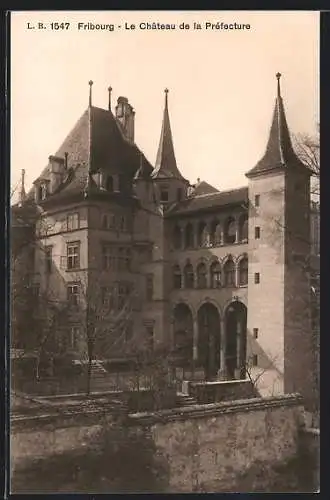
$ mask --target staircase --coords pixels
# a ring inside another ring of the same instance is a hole
[[[91,367],[91,375],[92,377],[103,376],[108,373],[106,369],[103,367],[101,363],[93,361]]]
[[[186,407],[194,405],[197,405],[198,403],[195,398],[192,397],[187,394],[178,392],[176,398],[176,406],[179,407]]]

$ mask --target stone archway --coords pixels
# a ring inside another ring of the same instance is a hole
[[[175,364],[183,368],[191,366],[193,361],[193,317],[190,308],[184,303],[179,303],[174,307],[173,314],[173,341]]]
[[[225,356],[227,379],[232,379],[239,378],[244,379],[246,376],[246,354],[247,332],[247,308],[242,302],[238,301],[230,303],[225,312],[226,351]]]
[[[208,380],[216,378],[220,365],[220,316],[217,307],[211,303],[206,302],[199,308],[197,316],[198,322],[198,357],[199,365],[204,368],[205,378]]]

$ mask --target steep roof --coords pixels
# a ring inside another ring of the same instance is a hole
[[[298,158],[294,151],[291,140],[288,126],[285,114],[283,100],[281,96],[280,81],[281,74],[277,72],[277,94],[269,136],[265,154],[257,164],[256,166],[246,173],[247,178],[263,174],[276,169],[291,168],[297,167],[309,171],[308,167]]]
[[[211,211],[219,207],[221,207],[244,204],[248,203],[248,188],[245,187],[235,189],[226,191],[221,191],[193,196],[178,203],[168,209],[167,216],[183,215],[198,212],[207,211]]]
[[[194,190],[194,192],[193,192],[195,196],[198,195],[209,194],[213,193],[217,193],[220,191],[205,181],[200,181],[195,185]]]
[[[152,178],[157,179],[162,178],[167,179],[169,178],[184,179],[177,166],[175,155],[168,108],[168,89],[165,89],[165,104],[160,138],[156,161],[154,170],[152,174]]]
[[[53,199],[69,195],[82,193],[88,180],[89,174],[94,174],[101,170],[111,173],[118,172],[123,173],[132,178],[142,164],[145,172],[151,173],[153,169],[150,163],[139,149],[136,144],[131,142],[125,137],[121,128],[111,111],[92,106],[89,106],[82,115],[57,151],[55,156],[62,157],[68,152],[67,162],[68,170],[67,178],[56,193],[48,197]],[[51,165],[47,165],[37,179],[49,179]],[[29,200],[33,198],[33,190],[31,189],[28,195]]]

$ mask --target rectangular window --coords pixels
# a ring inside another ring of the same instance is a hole
[[[108,229],[109,227],[109,214],[103,214],[101,220],[102,221],[101,224],[102,229]]]
[[[46,246],[45,249],[45,268],[46,274],[50,274],[52,271],[52,246]]]
[[[154,347],[154,328],[152,325],[148,325],[147,327],[146,325],[146,339],[148,347],[149,347],[152,351]]]
[[[30,288],[32,297],[33,297],[37,300],[39,300],[40,294],[40,285],[38,284],[32,284]]]
[[[146,276],[146,297],[149,301],[153,299],[153,274],[152,276],[151,274]]]
[[[79,269],[80,267],[80,244],[79,242],[75,242],[73,243],[68,243],[67,246],[67,269],[70,270]]]
[[[123,232],[127,230],[126,217],[124,216],[120,216],[119,219],[119,231],[123,231]]]
[[[131,251],[130,249],[126,249],[125,256],[125,268],[128,272],[131,268]]]
[[[180,201],[182,200],[183,196],[183,192],[182,188],[178,188],[177,191],[177,201],[181,202]]]
[[[253,355],[252,360],[253,367],[254,366],[258,366],[258,357],[257,355]]]
[[[254,282],[255,284],[259,284],[260,282],[260,273],[255,273],[254,276]]]
[[[260,205],[260,195],[258,194],[256,195],[255,196],[255,207],[259,207]]]
[[[253,328],[253,336],[256,340],[258,337],[258,328]]]
[[[129,321],[125,326],[125,342],[129,342],[133,337],[133,325],[131,321]]]
[[[131,290],[131,285],[128,283],[119,283],[118,286],[118,309],[123,309],[128,302],[129,297]]]
[[[111,245],[107,244],[102,244],[102,267],[105,271],[106,270],[114,269],[114,260],[115,258],[114,253],[114,249]]]
[[[112,309],[114,306],[114,290],[112,286],[103,286],[105,287],[101,287],[101,301],[103,306],[108,309]]]
[[[260,239],[260,227],[256,226],[258,227],[255,227],[255,239]]]
[[[70,231],[79,229],[79,213],[73,213],[67,215],[67,230]]]
[[[71,334],[70,343],[70,347],[75,349],[77,347],[79,340],[80,334],[80,330],[79,326],[74,326],[72,327],[71,328]]]
[[[72,284],[68,284],[67,289],[67,295],[68,301],[71,305],[76,306],[79,304],[79,284],[74,283]]]

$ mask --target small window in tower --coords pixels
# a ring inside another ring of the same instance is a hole
[[[258,334],[259,332],[258,328],[253,328],[253,336],[256,340],[258,338]]]
[[[183,192],[182,188],[178,188],[177,191],[177,201],[181,201],[183,196]]]
[[[255,355],[253,355],[252,360],[253,367],[254,366],[258,366],[258,357],[255,353]]]
[[[168,190],[164,189],[161,189],[160,194],[160,201],[163,202],[167,202],[169,198],[169,195]]]
[[[255,284],[259,284],[260,282],[260,273],[255,273],[254,276],[254,282]]]
[[[112,176],[108,176],[106,182],[106,190],[110,192],[113,192],[114,186],[113,178]]]
[[[256,195],[255,196],[255,207],[259,207],[260,205],[260,195],[258,194]]]
[[[256,227],[255,228],[255,239],[260,239],[260,227],[258,226]]]

